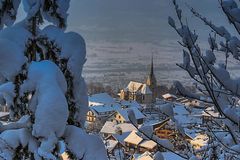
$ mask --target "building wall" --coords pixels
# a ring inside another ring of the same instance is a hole
[[[147,104],[153,103],[152,102],[152,95],[150,94],[142,94],[142,103]]]
[[[117,112],[114,116],[117,123],[125,123],[127,121],[118,113]]]
[[[155,133],[159,138],[166,139],[168,139],[173,137],[173,135],[171,135],[175,132],[173,130],[165,129],[157,129],[156,128]]]
[[[146,151],[151,152],[156,152],[157,150],[157,146],[151,149],[146,148],[142,147],[139,147],[138,149],[139,153],[145,153]]]
[[[131,92],[126,92],[122,90],[121,89],[120,95],[120,99],[125,100],[134,100],[138,102],[139,103],[145,104],[149,104],[152,103],[153,99],[153,98],[152,94],[139,94],[141,93],[136,94]]]
[[[96,117],[92,111],[88,111],[87,113],[86,120],[89,122],[95,122],[96,121]]]
[[[129,153],[136,153],[134,152],[138,151],[138,146],[137,146],[134,144],[129,143],[125,142],[126,151]]]
[[[124,92],[126,91],[122,90],[120,92],[120,99],[125,100],[129,100],[129,92]]]
[[[1,112],[9,112],[9,110],[7,106],[1,106],[0,109]]]
[[[150,152],[156,152],[157,150],[157,146],[151,149],[146,148],[138,146],[138,145],[133,144],[125,142],[125,147],[127,152],[132,153],[143,153],[147,151]]]

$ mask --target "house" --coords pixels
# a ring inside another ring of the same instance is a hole
[[[138,102],[139,103],[145,104],[149,104],[152,103],[153,98],[152,96],[152,92],[149,87],[145,84],[138,82],[130,81],[130,82],[126,88],[120,91],[120,99],[125,100],[134,100]]]
[[[124,139],[132,132],[126,132],[118,134],[113,134],[107,137],[106,140],[105,146],[106,145],[109,145],[107,144],[106,143],[113,144],[115,145],[110,145],[108,146],[112,146],[110,147],[106,146],[107,150],[109,154],[113,155],[115,154],[115,150],[119,150],[119,149],[124,151],[125,153],[125,146]]]
[[[115,113],[116,109],[121,108],[121,105],[116,103],[112,103],[114,104],[101,105],[97,105],[89,107],[89,112],[88,110],[86,118],[87,122],[88,122],[92,123],[96,121],[96,120],[101,121],[106,121],[109,117]]]
[[[126,150],[127,152],[132,153],[143,153],[147,151],[151,152],[155,152],[157,149],[157,143],[151,140],[143,138],[140,133],[136,132],[138,131],[133,131],[124,139]]]
[[[134,100],[142,104],[150,104],[156,101],[157,93],[157,83],[154,72],[153,65],[153,59],[152,57],[151,67],[149,75],[147,76],[146,83],[143,83],[132,81],[131,80],[127,87],[121,90],[119,96],[120,94],[120,99],[125,100]]]
[[[124,100],[116,100],[106,93],[99,93],[101,94],[96,94],[89,96],[89,111],[87,112],[86,121],[90,123],[92,123],[96,121],[96,120],[105,122],[106,121],[115,113],[120,110],[126,110],[130,108],[134,110],[136,115],[143,114],[139,113],[139,109],[142,109],[142,106],[140,104],[133,100],[128,101]],[[126,121],[119,121],[121,120],[117,121],[120,123],[124,123]],[[112,118],[112,121],[116,119],[114,118]],[[141,120],[142,119],[138,120],[141,121]]]
[[[117,124],[116,122],[106,121],[102,128],[100,132],[101,136],[102,134],[104,138],[106,138],[112,135],[117,134],[121,134],[119,135],[126,133],[126,132],[130,132],[138,129],[135,127],[130,123],[125,123]]]
[[[123,149],[125,146],[125,144],[124,139],[132,132],[130,131],[121,133],[112,134],[105,139],[108,140],[114,140],[120,143],[119,145],[122,146]]]
[[[120,107],[120,105],[116,104],[115,101],[109,94],[105,93],[100,93],[98,94],[91,95],[88,97],[89,101],[89,110],[87,113],[86,117],[86,121],[91,123],[96,121],[96,119],[101,120],[99,121],[103,120],[103,121],[107,119],[107,117],[114,113],[116,107]]]
[[[130,109],[134,112],[135,116],[136,119],[138,124],[142,124],[144,122],[145,116],[140,110],[134,107],[132,108],[125,108],[117,109],[115,114],[112,114],[114,115],[110,118],[112,121],[116,121],[118,123],[131,123],[131,121],[129,119],[128,114],[128,110]]]
[[[165,93],[167,94],[162,95],[163,99],[167,101],[174,101],[178,98],[174,95],[169,93]]]
[[[153,130],[155,135],[162,139],[169,139],[174,138],[175,130],[171,127],[168,126],[169,121],[170,123],[170,118],[167,118],[166,120],[153,124],[152,123]]]
[[[119,148],[121,147],[119,142],[115,140],[110,140],[112,139],[105,141],[105,145],[107,150],[107,153],[113,155],[114,156],[115,155],[114,151]]]
[[[176,129],[175,123],[169,118],[166,119],[166,120],[156,123],[152,124],[151,127],[152,125],[154,135],[155,135],[161,139],[166,139],[170,140],[176,150],[183,150],[187,147],[185,143],[185,142],[190,143],[193,138],[186,133],[185,130],[182,132],[180,132],[177,130]]]
[[[0,121],[5,122],[7,122],[9,119],[9,112],[0,112]]]

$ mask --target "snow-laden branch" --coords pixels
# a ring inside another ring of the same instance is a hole
[[[87,134],[84,130],[75,126],[68,125],[66,128],[64,135],[64,137],[66,145],[67,150],[68,150],[75,155],[77,159],[88,160],[98,159],[101,160],[107,160],[107,154],[102,140],[96,135],[91,135]]]
[[[205,91],[220,114],[223,125],[224,123],[225,130],[227,130],[228,135],[231,142],[230,146],[234,147],[235,145],[239,144],[239,135],[238,131],[239,119],[239,109],[233,101],[234,96],[240,98],[238,91],[238,79],[232,79],[227,69],[227,63],[228,53],[231,53],[235,59],[239,60],[239,50],[240,42],[238,38],[231,35],[225,27],[219,27],[215,26],[212,22],[208,20],[193,9],[191,9],[192,13],[203,21],[217,34],[225,39],[227,43],[220,42],[221,49],[226,55],[225,65],[216,65],[217,58],[213,52],[219,49],[216,41],[216,37],[212,37],[211,34],[208,40],[210,48],[205,54],[201,54],[201,50],[197,42],[197,37],[196,33],[191,31],[188,26],[182,23],[182,18],[177,17],[180,22],[180,28],[177,28],[175,21],[171,18],[169,18],[169,22],[170,26],[172,26],[182,39],[180,43],[183,47],[187,49],[187,53],[186,50],[183,55],[183,63],[178,65],[189,73],[189,74],[195,81],[200,83],[201,85],[205,87]],[[233,13],[239,15],[237,6],[233,0],[228,0],[222,2],[223,7],[227,7],[229,12],[231,10],[232,13],[228,12],[227,14],[232,14],[231,17],[236,19],[229,19],[233,21],[235,26],[237,18]],[[177,83],[178,89],[183,95],[201,100],[202,99],[198,95],[187,92],[183,86],[179,83]],[[177,13],[179,9],[175,0],[173,2]],[[214,141],[217,140],[213,136]],[[235,9],[234,13],[232,9]],[[193,66],[189,65],[193,63]],[[224,126],[218,126],[221,128]]]
[[[13,25],[14,21],[15,22],[17,15],[18,10],[21,0],[1,0],[0,3],[0,29],[1,29],[5,26],[3,25],[9,26]]]
[[[16,129],[27,128],[31,127],[32,123],[31,122],[30,116],[23,116],[21,119],[16,122],[13,122],[5,125],[1,124],[0,125],[0,133],[1,133],[6,130],[12,130]]]
[[[40,19],[44,18],[45,19],[49,22],[61,28],[65,28],[66,26],[66,22],[68,14],[67,13],[69,6],[70,0],[23,0],[24,8],[24,9],[27,14],[27,19],[32,19],[32,18],[37,16],[41,17]]]
[[[185,89],[182,84],[178,81],[174,81],[176,82],[174,84],[178,91],[182,96],[190,98],[195,99],[208,103],[212,103],[212,99],[211,101],[210,97],[205,97],[202,95],[198,95],[200,94],[193,93]]]
[[[53,155],[52,156],[53,147],[57,142],[57,138],[61,137],[64,133],[69,112],[67,102],[65,97],[65,93],[67,89],[67,85],[63,74],[59,68],[55,64],[50,61],[42,61],[40,62],[32,62],[29,67],[28,73],[28,77],[21,87],[20,93],[23,94],[32,91],[36,91],[35,94],[37,102],[35,102],[36,106],[31,106],[30,110],[34,113],[35,120],[33,125],[33,129],[32,133],[34,137],[42,138],[41,145],[38,150],[41,156],[46,158],[55,159]]]

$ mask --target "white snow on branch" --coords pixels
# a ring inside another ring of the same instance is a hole
[[[47,158],[52,157],[51,153],[54,148],[50,147],[57,143],[57,138],[62,136],[64,132],[68,117],[68,107],[67,102],[65,97],[65,93],[67,89],[67,85],[64,77],[61,71],[53,62],[49,61],[42,61],[40,62],[32,62],[29,67],[28,76],[27,80],[23,84],[21,87],[21,94],[32,91],[36,91],[34,96],[36,96],[37,100],[36,106],[32,110],[35,116],[35,121],[33,125],[33,129],[32,134],[36,137],[42,137],[43,139],[39,151],[42,156]]]
[[[98,136],[94,135],[90,135],[88,134],[80,128],[74,126],[70,126],[70,125],[66,127],[66,130],[64,136],[67,149],[69,149],[78,159],[87,160],[107,160],[107,156],[105,148],[103,142]]]
[[[68,61],[67,66],[73,77],[73,91],[76,105],[78,109],[76,113],[75,117],[80,123],[80,124],[84,125],[86,114],[88,110],[88,99],[86,85],[84,80],[82,77],[82,72],[83,66],[86,61],[86,45],[84,40],[79,34],[72,32],[65,32],[62,30],[54,26],[50,25],[50,26],[45,27],[42,32],[43,35],[47,35],[50,39],[55,41],[60,47],[61,45],[61,53],[60,58],[63,59],[68,59]]]

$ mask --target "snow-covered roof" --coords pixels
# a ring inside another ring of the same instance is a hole
[[[145,118],[145,115],[140,111],[138,111],[140,110],[134,107],[132,108],[119,109],[115,110],[126,120],[124,121],[129,121],[128,112],[129,109],[131,109],[134,113],[136,119],[139,120],[137,119],[141,119]]]
[[[124,140],[124,142],[130,143],[135,145],[139,145],[141,147],[148,149],[152,149],[157,146],[157,143],[151,140],[145,139],[139,135],[137,131],[132,131]]]
[[[90,108],[91,111],[95,111],[95,113],[99,114],[99,113],[112,112],[116,109],[112,108],[114,107],[101,105],[99,106],[90,107]]]
[[[188,115],[189,113],[186,108],[186,106],[182,105],[175,105],[175,107],[173,107],[174,114],[175,113],[178,115]]]
[[[100,133],[115,134],[116,134],[116,130],[118,126],[119,127],[121,128],[123,133],[126,132],[130,132],[134,130],[137,130],[133,125],[129,123],[125,123],[117,124],[113,122],[109,121],[106,121],[106,122],[102,128],[100,132]]]
[[[140,93],[145,94],[152,94],[152,92],[148,86],[146,84],[138,82],[132,81],[130,81],[130,82],[125,90],[132,92]]]
[[[140,90],[143,84],[143,83],[132,81],[130,81],[127,87],[127,90],[131,92],[136,92]]]
[[[166,118],[165,120],[155,123],[151,124],[152,127],[153,125],[153,129],[160,128],[164,126],[166,123],[167,125],[167,123],[170,119],[171,118]]]
[[[10,115],[9,114],[9,112],[0,112],[0,118],[3,117]]]
[[[192,123],[192,124],[196,123],[198,124],[202,123],[202,122],[201,118],[197,117],[195,113],[192,113],[192,114],[188,111],[186,106],[178,104],[177,105],[176,104],[174,108],[173,106],[174,116],[174,117],[178,122],[179,123],[183,125],[184,124],[188,124]]]
[[[111,104],[101,105],[97,105],[89,107],[90,110],[97,114],[101,113],[112,112],[116,111],[116,110],[121,108],[121,105],[117,103],[113,103]]]
[[[168,93],[161,96],[165,99],[173,98],[177,99],[177,97],[175,95]]]
[[[161,153],[163,156],[165,160],[184,160],[184,159],[177,155],[171,152],[161,152]]]
[[[106,144],[106,146],[107,150],[111,152],[116,146],[117,146],[118,142],[114,140],[107,140],[105,144]]]
[[[89,97],[89,106],[92,106],[98,104],[111,104],[115,102],[114,98],[112,98],[109,94],[105,93],[101,93],[97,94],[91,95]]]
[[[145,84],[143,84],[141,91],[142,94],[152,94],[152,92],[149,87]]]
[[[152,154],[149,152],[147,151],[142,154],[138,156],[137,156],[136,160],[155,160],[152,158]]]
[[[124,139],[132,132],[125,132],[120,135],[121,134],[112,134],[112,137],[122,144],[124,144]]]
[[[140,104],[137,102],[133,100],[125,101],[127,100],[122,100],[118,102],[123,106],[127,106],[126,107],[130,108],[134,107],[139,109],[142,108]]]
[[[140,145],[140,146],[145,148],[148,149],[152,149],[157,146],[157,143],[151,140],[145,140],[141,142]]]
[[[133,131],[128,135],[129,136],[125,138],[124,141],[125,142],[130,143],[136,145],[140,144],[142,142],[143,138],[136,134],[137,131]]]

